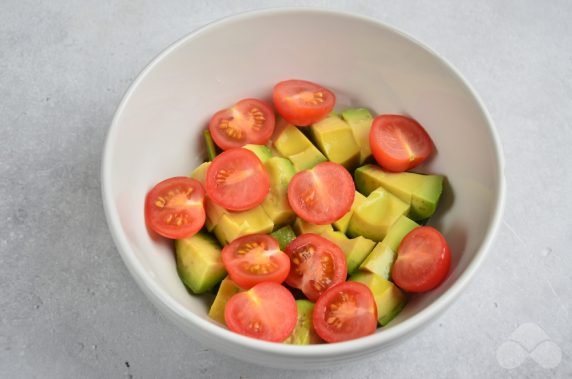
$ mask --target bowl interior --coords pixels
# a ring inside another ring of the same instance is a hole
[[[500,196],[501,164],[493,133],[484,111],[466,84],[449,66],[431,52],[396,31],[364,18],[328,12],[301,10],[269,11],[241,15],[206,27],[173,45],[149,66],[131,88],[119,109],[110,131],[103,167],[104,199],[111,227],[124,259],[142,286],[153,286],[169,303],[186,310],[202,319],[207,320],[208,305],[204,298],[189,295],[176,273],[171,244],[149,234],[144,223],[143,204],[146,193],[157,182],[168,177],[187,174],[202,161],[204,154],[201,133],[213,113],[244,97],[269,98],[273,84],[284,79],[299,78],[318,82],[334,90],[338,98],[337,108],[348,106],[364,106],[376,113],[393,113],[409,115],[425,126],[437,146],[437,155],[417,171],[446,174],[447,182],[439,212],[430,222],[441,230],[449,242],[453,253],[452,270],[446,282],[433,292],[414,297],[392,326],[376,331],[379,335],[399,326],[426,308],[451,287],[466,271],[479,252],[497,211]],[[221,328],[221,337],[229,334]]]

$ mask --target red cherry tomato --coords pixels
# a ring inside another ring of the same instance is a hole
[[[278,243],[275,239],[268,235],[264,234],[252,234],[235,239],[231,244],[225,246],[222,251],[222,259],[225,267],[231,279],[241,287],[247,289],[261,282],[269,282],[282,283],[287,277],[290,270],[290,261],[288,256],[280,250]]]
[[[163,181],[154,186],[147,194],[145,202],[145,217],[147,225],[154,231],[162,236],[173,239],[178,239],[192,236],[202,228],[205,222],[205,212],[203,204],[205,194],[202,185],[196,180],[186,177],[174,177]]]
[[[266,144],[272,135],[275,125],[275,119],[274,112],[268,104],[260,100],[254,99],[244,99],[235,104],[231,107],[217,112],[212,117],[209,124],[209,131],[215,143],[223,150],[242,146],[246,144]]]
[[[254,286],[250,290],[236,294],[227,302],[224,312],[225,323],[231,331],[251,337],[267,341],[282,342],[292,333],[297,321],[297,309],[294,297],[285,287],[273,282],[264,282]]]
[[[336,98],[333,92],[317,84],[311,82],[300,80],[287,80],[277,83],[273,90],[273,102],[278,113],[288,122],[300,126],[308,126],[322,119],[332,111],[335,105]]]
[[[253,208],[261,203],[270,190],[270,182],[269,177],[262,163],[256,155],[248,150],[240,148],[226,150],[216,157],[208,168],[205,185],[207,194],[212,201],[228,210],[235,211],[243,211]]]
[[[397,258],[392,268],[391,275],[395,284],[404,290],[410,292],[424,292],[435,288],[444,281],[450,268],[451,255],[449,247],[445,239],[439,231],[432,227],[428,226],[422,226],[414,229],[404,237],[398,249]]]
[[[428,134],[422,126],[413,119],[398,115],[380,115],[375,118],[372,124],[369,137],[370,145],[373,155],[378,164],[388,171],[399,172],[408,170],[420,164],[428,158],[432,153],[434,149],[433,144]]]
[[[337,245],[326,239],[316,234],[308,233],[299,236],[286,246],[285,252],[290,258],[291,263],[289,276],[287,277],[286,282],[289,286],[300,289],[309,300],[316,301],[321,294],[328,288],[341,282],[345,281],[347,274],[347,265],[345,256],[343,252]]]
[[[292,178],[288,186],[288,198],[290,206],[299,217],[310,223],[321,225],[329,224],[344,216],[351,208],[355,195],[355,186],[352,177],[344,167],[336,163],[330,162],[325,162],[320,164],[309,170],[305,170],[298,173]]]
[[[377,327],[377,310],[374,298],[369,288],[362,283],[349,281],[328,288],[318,299],[315,305],[313,313],[313,324],[317,334],[323,339],[328,342],[339,342],[353,339],[369,335],[374,333]]]

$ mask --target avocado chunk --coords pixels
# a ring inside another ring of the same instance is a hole
[[[225,324],[224,311],[226,304],[231,297],[235,294],[244,291],[239,286],[228,277],[226,277],[221,283],[216,296],[211,306],[209,311],[208,316],[214,320],[220,323]]]
[[[343,233],[346,233],[352,215],[355,208],[361,205],[366,198],[366,197],[356,190],[354,200],[352,204],[351,208],[343,217],[332,223],[333,227],[337,230]]]
[[[350,280],[360,282],[369,287],[373,295],[377,307],[378,321],[380,325],[384,326],[388,324],[391,320],[395,318],[405,305],[407,301],[405,294],[396,286],[391,282],[373,273],[368,273],[360,271],[350,277]]]
[[[177,240],[175,244],[176,260],[177,271],[182,281],[193,293],[198,294],[204,293],[210,290],[225,277],[226,271],[221,258],[221,249],[212,236],[206,233],[200,232],[188,238]]]
[[[206,175],[209,165],[210,167],[211,162],[205,162],[201,164],[198,167],[193,170],[190,176],[194,179],[200,182],[204,187],[204,185],[206,181]]]
[[[205,197],[204,204],[206,215],[205,226],[209,232],[213,230],[216,225],[219,221],[223,214],[228,213],[224,208],[211,201],[208,197]],[[206,176],[208,168],[212,162],[205,162],[200,165],[191,173],[191,177],[199,181],[204,186],[206,180]]]
[[[284,251],[284,250],[289,243],[296,238],[296,235],[290,225],[287,225],[271,233],[271,236],[275,238],[278,242],[280,247],[280,250]]]
[[[266,213],[273,222],[275,227],[293,223],[296,216],[289,203],[287,193],[288,189],[288,185],[295,172],[294,166],[288,159],[280,157],[271,157],[264,164],[270,179],[270,191],[261,205]]]
[[[347,270],[350,275],[356,270],[372,250],[375,246],[375,242],[361,236],[351,239],[348,238],[343,232],[329,230],[322,233],[321,236],[329,240],[339,246],[344,253],[347,263]]]
[[[382,186],[369,194],[369,196],[363,201],[361,205],[355,208],[349,223],[347,233],[351,237],[363,236],[379,243],[385,236],[389,228],[401,216],[407,213],[410,207],[409,205],[387,191]]]
[[[419,225],[405,216],[400,216],[396,222],[390,227],[386,236],[381,242],[379,242],[363,262],[360,267],[360,269],[374,273],[388,280],[391,278],[391,269],[396,258],[397,254],[397,250],[401,241],[410,231],[419,226]]]
[[[422,220],[430,217],[435,212],[442,192],[444,177],[439,175],[427,175],[408,172],[394,173],[385,171],[377,165],[369,164],[361,167],[356,170],[354,175],[357,189],[366,196],[375,189],[381,186],[392,193],[411,206],[408,216],[415,221]]]
[[[272,157],[272,153],[269,147],[264,145],[248,144],[245,145],[241,147],[252,152],[259,158],[262,163],[266,162],[268,159]]]
[[[213,140],[211,135],[208,129],[206,129],[203,133],[203,135],[207,152],[207,155],[208,161],[211,161],[216,157],[217,153],[216,147]]]
[[[307,300],[296,300],[297,312],[297,322],[292,333],[284,342],[286,344],[302,345],[315,344],[322,342],[321,338],[316,333],[313,326],[313,315],[314,303]]]
[[[360,158],[360,148],[354,138],[354,135],[349,125],[338,116],[334,115],[329,116],[314,124],[310,127],[311,133],[316,144],[322,153],[331,161],[342,165],[350,170],[358,166]]]
[[[229,212],[225,210],[225,212],[219,219],[214,228],[214,233],[218,240],[222,245],[226,245],[239,237],[250,234],[261,233],[266,234],[272,232],[274,225],[272,221],[260,205],[255,208],[241,212]]]
[[[352,130],[355,140],[360,148],[360,164],[362,164],[371,157],[372,154],[370,146],[369,137],[371,127],[373,120],[372,114],[366,108],[350,108],[343,111],[341,115],[344,120],[345,120]]]
[[[274,147],[277,152],[284,157],[288,158],[293,164],[296,172],[312,168],[318,164],[327,160],[326,158],[311,142],[298,128],[290,124],[283,127],[280,133],[275,138],[273,144]]]
[[[321,234],[326,231],[333,231],[333,228],[331,224],[322,225],[318,225],[309,223],[298,217],[294,223],[293,228],[297,235],[305,234],[306,233],[310,233]]]

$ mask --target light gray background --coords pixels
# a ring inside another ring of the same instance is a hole
[[[563,377],[572,375],[572,217],[572,21],[572,2],[568,1],[325,1],[78,1],[0,1],[0,376],[7,378],[122,378],[184,377],[241,378],[468,377]],[[240,362],[210,350],[188,337],[157,313],[130,277],[110,239],[101,204],[99,171],[103,142],[113,114],[125,90],[148,61],[170,43],[207,22],[241,11],[280,5],[328,6],[367,15],[395,26],[425,42],[452,62],[479,91],[498,127],[506,157],[507,204],[503,223],[488,259],[465,293],[445,314],[416,337],[361,363],[315,372],[278,371]],[[535,352],[544,362],[561,363],[547,370],[529,358],[518,368],[504,369],[496,358],[499,347],[505,365],[524,351],[504,342],[522,324],[520,342],[531,351],[538,341],[533,328],[537,326],[555,343]]]

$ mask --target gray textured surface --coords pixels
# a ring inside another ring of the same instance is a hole
[[[572,169],[572,1],[549,1],[366,1],[220,1],[44,1],[1,0],[0,7],[0,94],[0,376],[5,378],[152,377],[306,378],[401,377],[536,377],[572,375],[572,217]],[[325,5],[367,15],[389,23],[419,38],[449,59],[467,77],[481,95],[496,122],[505,149],[508,192],[504,221],[486,264],[456,304],[418,336],[363,363],[316,372],[277,371],[242,363],[207,349],[186,336],[159,315],[130,278],[108,234],[101,205],[99,176],[100,156],[106,131],[122,94],[143,66],[167,45],[206,22],[240,11],[278,5]],[[506,342],[515,329],[524,324],[513,338],[528,348],[542,365],[557,367],[548,370],[529,358],[516,369],[504,369],[525,350]],[[541,328],[554,343],[537,345],[535,327]]]

